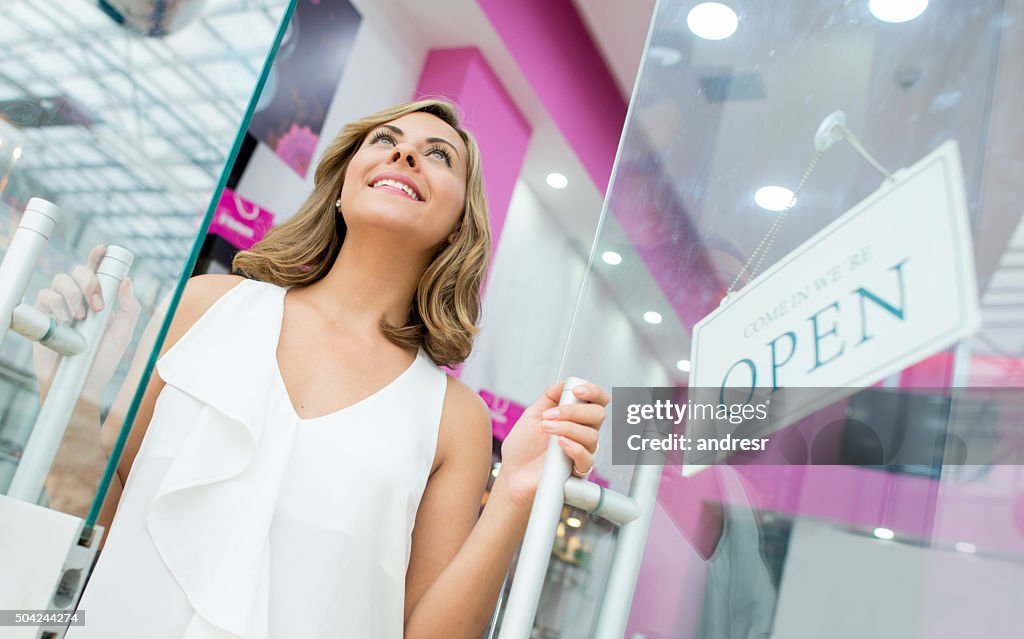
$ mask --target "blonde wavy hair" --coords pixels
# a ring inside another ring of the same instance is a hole
[[[483,184],[479,148],[472,134],[460,126],[460,115],[455,105],[443,99],[426,99],[396,105],[347,124],[326,149],[315,171],[315,185],[312,193],[292,217],[272,229],[250,249],[237,252],[232,263],[233,272],[248,278],[269,282],[285,287],[306,286],[323,278],[333,266],[348,228],[334,204],[342,189],[348,163],[368,134],[382,125],[410,113],[425,112],[437,117],[457,130],[468,150],[465,206],[453,242],[442,247],[422,275],[405,325],[394,326],[381,319],[380,329],[391,342],[402,347],[422,347],[436,364],[451,367],[465,360],[471,352],[473,339],[479,330],[480,293],[490,256],[490,232],[488,211]]]

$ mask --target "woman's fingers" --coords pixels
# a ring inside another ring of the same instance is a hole
[[[589,383],[584,383],[573,388],[574,395],[583,400],[604,406],[609,403],[610,398],[606,390],[597,384]]]
[[[103,306],[102,294],[96,273],[87,266],[83,265],[76,265],[71,272],[71,276],[78,286],[81,293],[87,301],[92,310],[97,311],[102,310]]]
[[[91,250],[87,259],[87,267],[93,272],[97,271],[102,259],[105,255],[106,247],[105,245],[96,245]]]
[[[59,322],[69,323],[72,318],[63,296],[52,289],[42,289],[38,292],[36,301],[35,308],[47,314],[57,318]]]
[[[599,438],[598,431],[593,427],[568,421],[551,421],[545,420],[541,422],[541,427],[544,432],[565,437],[581,445],[588,453],[592,453],[596,451]]]
[[[49,289],[42,289],[37,296],[36,306],[40,311],[48,312],[62,322],[70,322],[72,318],[83,319],[86,314],[87,306],[96,311],[102,310],[104,302],[96,271],[106,251],[105,245],[97,245],[90,252],[86,264],[75,265],[69,273],[60,273],[54,276]]]
[[[541,416],[543,419],[552,420],[565,420],[587,425],[595,429],[599,428],[604,420],[605,416],[605,407],[599,404],[576,404],[572,405],[563,405],[544,411]]]
[[[580,475],[584,475],[590,472],[593,467],[593,454],[578,442],[561,435],[558,440],[561,447],[573,462],[574,472],[578,471]]]
[[[63,302],[64,307],[69,311],[71,315],[78,319],[84,319],[86,311],[85,301],[81,290],[75,280],[68,273],[59,273],[53,277],[50,288],[60,296]]]
[[[564,381],[559,381],[550,385],[545,389],[544,397],[557,405],[560,400],[564,384]]]

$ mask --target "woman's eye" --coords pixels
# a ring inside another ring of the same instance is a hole
[[[434,157],[443,162],[450,168],[452,165],[452,156],[447,150],[438,146],[429,148],[426,153],[428,157]]]
[[[397,143],[394,137],[389,133],[381,131],[375,134],[370,144],[375,144],[382,141],[386,141],[395,146]]]

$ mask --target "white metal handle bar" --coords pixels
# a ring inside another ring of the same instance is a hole
[[[109,315],[113,310],[120,282],[127,274],[133,260],[133,254],[120,246],[109,245],[97,271],[103,299],[107,302],[99,312],[87,311],[87,316],[79,326],[88,346],[82,353],[61,359],[49,393],[40,411],[8,492],[9,496],[32,503],[37,502],[43,488],[45,478],[52,464],[91,367],[108,322]]]
[[[571,461],[558,444],[558,436],[552,435],[549,439],[543,470],[534,499],[527,528],[519,554],[507,608],[502,621],[499,639],[527,639],[530,634],[546,573],[558,522],[565,498],[565,484],[571,473]],[[586,403],[574,396],[572,391],[575,386],[585,383],[581,378],[568,377],[564,383],[559,405],[578,404]]]
[[[61,324],[54,318],[33,307],[26,304],[21,304],[14,309],[12,322],[10,327],[14,332],[43,345],[62,355],[76,355],[86,350],[87,344],[84,336],[74,328]]]
[[[564,499],[565,503],[620,525],[627,523],[634,520],[641,515],[641,510],[636,501],[629,497],[603,487],[595,483],[574,477],[570,477],[565,483],[564,492]]]
[[[14,310],[20,303],[39,259],[59,218],[59,210],[56,205],[41,198],[31,198],[28,203],[3,259],[0,263],[0,346],[2,344],[12,323]]]

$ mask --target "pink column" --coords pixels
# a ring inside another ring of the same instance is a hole
[[[480,145],[492,233],[492,249],[496,249],[513,190],[524,160],[531,131],[530,126],[477,48],[466,48],[433,50],[429,53],[416,89],[415,98],[443,96],[457,103],[463,111],[466,127],[474,133]]]
[[[606,191],[626,113],[626,105],[578,13],[570,0],[477,0],[479,4],[594,182],[602,194]]]

